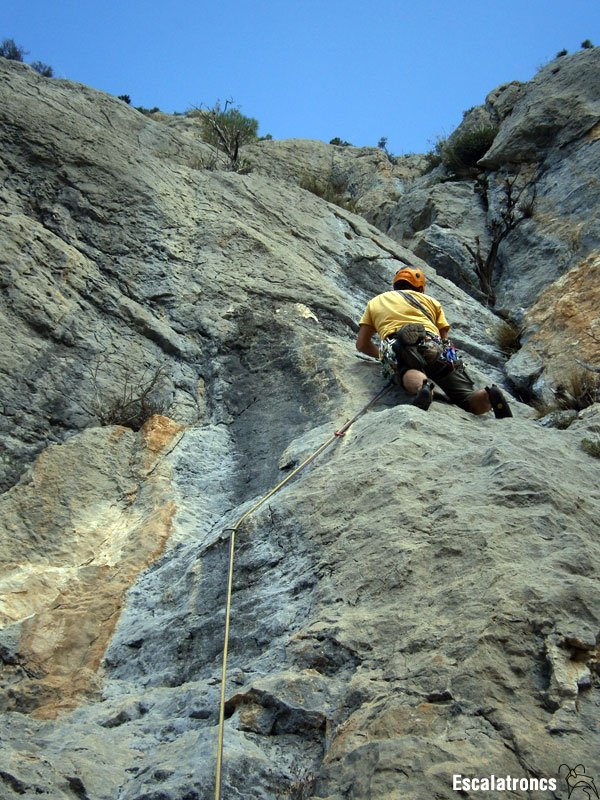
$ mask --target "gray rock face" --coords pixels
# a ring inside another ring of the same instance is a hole
[[[361,203],[370,192],[385,186],[396,187],[396,192],[402,191],[404,181],[409,183],[421,174],[425,160],[424,155],[416,154],[391,158],[381,148],[332,145],[315,140],[292,139],[280,141],[262,141],[243,147],[243,156],[254,172],[297,184],[307,179],[317,179],[326,184],[328,179],[339,186],[346,185],[348,199]]]
[[[344,377],[334,375],[341,341],[352,354],[355,326],[369,297],[387,287],[399,264],[414,261],[413,255],[355,216],[296,187],[260,177],[198,170],[193,166],[205,150],[192,137],[152,121],[114,98],[63,82],[45,81],[29,68],[2,61],[5,100],[2,105],[3,246],[0,250],[2,285],[1,322],[14,345],[1,353],[3,420],[0,486],[9,487],[41,448],[91,423],[95,412],[122,395],[125,384],[139,391],[161,367],[157,405],[184,424],[204,418],[208,408],[217,420],[233,424],[236,437],[248,439],[248,452],[259,458],[275,443],[280,448],[316,414],[317,421],[344,397]],[[262,421],[277,397],[288,409],[285,429],[263,431]],[[471,322],[488,327],[492,316],[465,298]],[[432,288],[443,302],[452,290],[432,275]],[[301,375],[304,399],[299,403],[294,390]],[[59,116],[62,135],[52,134]],[[88,131],[95,131],[92,149]]]
[[[578,448],[581,437],[598,427],[592,413],[566,431],[537,429],[530,421],[479,419],[437,403],[427,415],[410,406],[380,407],[361,420],[304,475],[267,502],[240,531],[236,554],[223,774],[224,796],[272,797],[299,790],[314,798],[436,795],[452,798],[452,776],[555,777],[560,763],[593,763],[597,747],[597,637],[600,624],[600,600],[595,579],[599,559],[589,543],[598,530],[600,464]],[[226,510],[227,500],[204,513],[194,536],[186,535],[147,570],[133,587],[105,659],[102,698],[50,723],[13,713],[4,718],[3,769],[6,786],[66,798],[75,779],[90,798],[212,797],[228,544],[222,530],[232,525],[248,505]],[[175,520],[188,519],[206,488],[203,474],[189,469],[203,433],[196,428],[165,459],[176,483],[186,486]],[[587,486],[566,479],[585,472]],[[458,441],[462,476],[455,478]],[[202,438],[203,451],[212,451],[210,439]]]
[[[261,142],[246,149],[245,154],[252,167],[263,174],[295,183],[305,180],[321,187],[337,187],[339,202],[350,202],[365,218],[429,263],[440,273],[482,302],[486,298],[475,272],[473,254],[479,248],[484,260],[491,248],[489,225],[502,214],[505,197],[504,182],[518,164],[524,175],[536,165],[534,217],[519,224],[501,243],[492,277],[497,307],[523,325],[525,339],[531,331],[523,313],[534,304],[540,293],[570,270],[577,268],[599,249],[600,233],[596,202],[598,175],[598,132],[600,91],[598,47],[553,60],[528,83],[508,82],[489,93],[484,104],[470,110],[449,140],[453,143],[469,132],[488,125],[500,128],[493,145],[480,163],[485,170],[486,183],[465,180],[439,183],[444,171],[421,175],[427,160],[422,156],[403,157],[392,163],[381,149],[336,147],[317,142]],[[550,373],[541,380],[553,382]],[[174,119],[173,124],[182,125],[182,120]]]
[[[600,140],[587,136],[577,142],[567,146],[561,151],[552,153],[543,164],[543,173],[537,182],[536,204],[533,219],[523,222],[501,245],[501,259],[497,291],[499,305],[509,308],[530,307],[542,291],[569,271],[579,266],[588,258],[598,252],[600,239],[600,221],[595,200],[600,173],[598,163],[600,152]]]
[[[491,225],[506,212],[506,180],[521,172],[514,188],[514,195],[531,180],[531,187],[522,197],[535,197],[533,216],[525,218],[500,241],[492,277],[497,308],[510,315],[523,330],[523,341],[532,340],[539,329],[539,312],[531,320],[529,313],[542,292],[554,285],[557,299],[562,291],[562,279],[594,264],[600,247],[600,218],[598,214],[597,189],[600,178],[600,49],[596,48],[556,59],[539,72],[531,82],[505,84],[489,94],[484,105],[471,110],[449,140],[454,142],[475,129],[496,124],[499,130],[491,148],[480,161],[481,172],[478,180],[466,179],[442,182],[443,171],[416,178],[397,199],[362,211],[368,218],[400,243],[407,246],[443,275],[480,300],[485,299],[475,272],[473,252],[477,252],[477,240],[484,261],[492,248]],[[540,356],[532,344],[526,344],[511,373],[516,389],[526,384],[528,393],[533,391],[538,377],[540,388],[555,383],[562,363],[553,364],[547,347],[540,368],[529,369]],[[540,337],[548,339],[565,324],[558,301]],[[581,312],[574,326],[581,330],[590,322]],[[597,360],[598,354],[588,343],[584,357]],[[529,363],[527,381],[522,375],[520,363]],[[595,282],[590,275],[589,288],[595,297]],[[569,317],[579,312],[569,309]]]
[[[516,81],[513,81],[502,85],[493,90],[487,95],[484,107],[488,114],[488,119],[491,124],[499,124],[512,114],[514,108],[517,102],[523,95],[527,89],[528,84]],[[468,116],[465,121],[470,123]]]
[[[318,459],[248,517],[237,533],[225,705],[223,798],[454,798],[453,775],[557,779],[557,793],[566,791],[559,764],[594,766],[598,748],[598,651],[600,624],[598,529],[600,463],[581,444],[599,436],[598,407],[581,412],[566,431],[536,425],[528,408],[515,402],[513,419],[477,418],[439,401],[422,413],[396,388],[340,438],[333,434],[383,387],[378,366],[353,357],[356,323],[368,298],[386,288],[402,262],[425,269],[431,293],[442,301],[456,340],[479,384],[502,381],[505,363],[495,341],[496,317],[409,250],[361,218],[294,185],[291,179],[197,169],[206,152],[191,132],[148,119],[113,98],[67,82],[44,80],[31,69],[0,60],[1,218],[0,324],[11,344],[0,351],[3,493],[0,497],[0,713],[0,796],[106,800],[205,800],[213,797],[230,531],[295,466],[331,438]],[[98,416],[114,399],[127,400],[124,385],[141,388],[161,368],[149,400],[169,413],[152,416],[137,432],[121,425],[98,426]],[[463,188],[455,211],[436,199],[439,228],[462,219]]]
[[[596,201],[599,163],[597,124],[600,120],[600,51],[596,48],[553,61],[528,84],[508,84],[489,94],[485,105],[472,110],[451,137],[450,142],[479,127],[496,124],[500,129],[490,150],[479,163],[487,170],[488,190],[484,192],[471,181],[433,185],[421,178],[398,202],[382,225],[399,242],[413,248],[412,238],[418,230],[418,252],[444,274],[472,293],[474,284],[473,261],[465,247],[480,237],[482,254],[486,255],[490,248],[488,222],[501,216],[506,168],[513,171],[516,165],[537,165],[534,217],[519,226],[501,243],[495,280],[499,306],[512,309],[531,306],[543,289],[598,248],[600,233]],[[447,231],[440,237],[436,209],[449,208]]]
[[[482,164],[489,168],[498,168],[507,163],[534,162],[542,160],[550,149],[560,149],[585,137],[600,122],[600,53],[596,47],[570,56],[556,59],[539,71],[513,106],[510,115],[504,121],[493,145],[482,160]]]
[[[477,288],[478,284],[473,263],[466,248],[477,249],[476,238],[480,238],[482,249],[490,248],[489,236],[486,230],[486,214],[474,181],[466,181],[438,184],[430,186],[421,181],[421,188],[415,186],[400,199],[389,219],[387,232],[392,238],[402,242],[443,275],[481,301],[485,297]]]

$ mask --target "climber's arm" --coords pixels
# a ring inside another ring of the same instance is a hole
[[[377,332],[375,328],[366,324],[361,324],[359,330],[356,341],[356,349],[365,354],[377,359],[379,356],[379,351],[376,345],[372,341],[373,335]]]

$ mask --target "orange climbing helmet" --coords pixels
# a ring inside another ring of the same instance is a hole
[[[424,273],[420,270],[408,267],[404,267],[395,274],[393,281],[393,285],[395,285],[397,281],[404,280],[408,282],[418,290],[424,291],[425,287],[425,278]]]

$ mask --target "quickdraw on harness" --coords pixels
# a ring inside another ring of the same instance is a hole
[[[396,339],[393,336],[381,341],[379,345],[379,360],[381,361],[383,373],[385,378],[392,380],[398,366]],[[424,339],[425,346],[428,342],[434,345],[439,350],[436,360],[442,364],[457,365],[460,361],[460,357],[453,343],[448,339],[442,339],[425,330]]]

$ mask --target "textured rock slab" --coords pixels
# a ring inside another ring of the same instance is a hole
[[[493,340],[496,317],[366,221],[279,178],[200,171],[196,159],[204,151],[189,133],[142,117],[115,99],[65,82],[48,82],[22,65],[0,64],[4,76],[1,116],[3,229],[1,314],[15,346],[2,352],[6,486],[41,452],[33,468],[3,496],[7,626],[0,639],[6,709],[2,719],[0,787],[10,800],[19,796],[108,800],[188,800],[212,797],[230,528],[295,463],[382,388],[377,366],[353,358],[354,329],[367,298],[387,287],[400,262],[422,265],[478,380],[501,379],[503,360]],[[453,797],[452,774],[554,775],[561,762],[593,764],[598,750],[599,462],[581,449],[582,438],[598,434],[597,408],[581,414],[565,432],[537,427],[518,404],[512,421],[476,418],[439,402],[423,414],[397,392],[359,422],[303,475],[254,514],[238,534],[226,703],[224,795],[242,797]],[[163,390],[187,431],[163,418],[137,434],[120,428],[90,430],[47,447],[90,423],[80,403],[90,395],[87,364],[108,354],[111,370],[100,379],[102,392],[122,378],[122,363],[150,369],[166,360],[170,377]],[[379,152],[365,158],[364,184]]]
[[[600,299],[600,259],[597,254],[593,254],[553,283],[539,298],[525,316],[524,325],[523,346],[519,352],[509,360],[507,367],[508,375],[515,386],[526,392],[531,391],[551,398],[549,386],[564,386],[573,392],[573,377],[584,373],[583,364],[600,364],[600,326],[597,310]],[[582,382],[575,377],[575,384]]]
[[[167,418],[153,417],[138,436],[125,428],[94,429],[44,451],[18,485],[1,497],[2,523],[0,531],[0,614],[4,669],[1,701],[3,709],[16,709],[47,717],[74,706],[99,685],[98,670],[124,604],[125,595],[138,574],[162,552],[170,536],[175,508],[171,495],[168,468],[160,462],[164,453],[181,434],[181,428]]]
[[[551,147],[560,148],[575,140],[579,140],[593,129],[600,120],[600,54],[597,47],[570,56],[556,59],[539,71],[513,107],[510,116],[506,118],[494,143],[481,162],[488,167],[497,167],[510,162],[516,163],[538,161]]]
[[[0,487],[8,489],[48,442],[56,442],[96,421],[91,400],[96,394],[102,407],[127,385],[139,386],[147,375],[163,370],[156,397],[159,407],[181,423],[231,424],[239,450],[263,464],[263,452],[279,449],[345,401],[353,371],[355,326],[369,297],[387,287],[399,264],[414,261],[414,255],[356,216],[282,180],[194,168],[205,147],[190,134],[149,119],[112,97],[66,81],[48,81],[26,67],[3,60],[0,109],[1,177],[0,324],[14,344],[0,353],[2,419],[1,426]],[[370,150],[364,160],[360,152],[342,157],[360,166],[364,180],[375,163],[390,162],[382,151]],[[463,295],[470,324],[488,328],[493,316]],[[461,296],[426,268],[441,302]],[[273,402],[286,408],[286,426],[267,425]],[[246,491],[256,492],[260,477]]]
[[[437,402],[427,414],[407,405],[378,409],[356,422],[346,437],[250,519],[238,536],[226,708],[224,793],[264,798],[302,788],[316,798],[452,795],[452,775],[556,776],[560,763],[593,763],[597,750],[599,597],[596,579],[600,556],[597,545],[600,463],[579,449],[581,437],[595,430],[597,413],[592,408],[567,431],[546,430],[525,419],[479,419]],[[249,506],[229,510],[213,509],[212,532],[199,541],[184,540],[154,563],[133,589],[106,656],[103,698],[51,723],[12,715],[4,747],[10,774],[24,785],[59,791],[65,776],[78,776],[91,798],[140,798],[159,792],[172,799],[212,796],[227,554],[226,530]],[[170,457],[174,476],[186,469],[189,505],[202,477],[189,475],[184,439]],[[113,746],[112,769],[108,771],[107,732]]]
[[[282,141],[266,141],[246,146],[243,150],[244,158],[256,172],[283,181],[307,185],[324,192],[330,190],[343,200],[353,204],[361,213],[368,208],[371,212],[377,205],[398,197],[411,182],[423,172],[425,158],[421,155],[402,156],[391,159],[382,149],[332,145],[314,140],[291,139]]]

